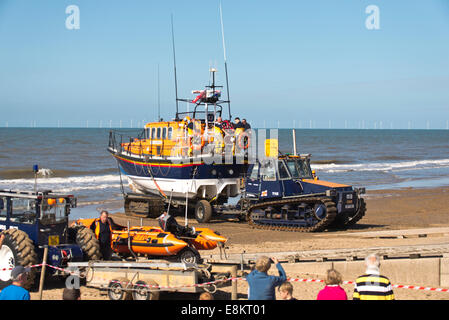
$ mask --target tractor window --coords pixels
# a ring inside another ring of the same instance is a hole
[[[311,178],[312,177],[309,163],[305,160],[298,160],[298,168],[300,172],[301,177],[307,178]]]
[[[52,224],[61,222],[67,220],[66,213],[66,202],[64,198],[59,198],[55,199],[49,198],[51,199],[43,199],[41,207],[41,224]]]
[[[269,161],[261,165],[260,171],[260,175],[261,175],[263,180],[266,181],[275,181],[276,179],[276,171],[275,164],[273,161]]]
[[[168,129],[168,139],[170,139],[171,141],[172,137],[173,129],[174,128],[170,127]]]
[[[0,221],[5,221],[7,218],[7,198],[3,197],[0,197]]]
[[[161,137],[161,128],[157,128],[157,137],[155,138],[160,139]]]
[[[151,131],[151,137],[149,138],[154,139],[156,138],[156,128],[152,128]]]
[[[290,179],[290,177],[287,168],[285,166],[283,161],[278,161],[278,163],[279,175],[280,179]]]
[[[31,224],[35,223],[36,217],[36,199],[16,198],[12,198],[11,203],[12,207],[11,218],[10,217],[11,222]]]
[[[297,166],[297,162],[294,160],[288,160],[287,162],[287,166],[290,173],[294,179],[300,178],[301,177]]]

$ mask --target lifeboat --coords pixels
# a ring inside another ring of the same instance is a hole
[[[158,227],[146,226],[138,227],[134,226],[129,228],[121,227],[122,230],[113,230],[111,247],[117,254],[126,256],[131,255],[128,244],[128,236],[130,239],[130,247],[135,254],[150,256],[173,256],[177,255],[184,249],[188,247],[193,247],[197,250],[213,250],[220,244],[224,244],[228,239],[208,228],[195,228],[195,232],[193,236],[183,236],[179,237]],[[77,224],[89,228],[95,219],[78,219]]]
[[[248,171],[248,142],[242,149],[237,142],[240,131],[233,128],[229,105],[227,114],[229,118],[225,119],[223,104],[229,104],[229,100],[221,100],[221,90],[216,90],[221,86],[216,86],[214,81],[203,90],[196,90],[192,92],[197,95],[192,99],[177,99],[177,102],[183,102],[193,106],[186,112],[181,112],[177,109],[174,119],[166,121],[149,122],[133,137],[114,130],[110,131],[108,150],[116,160],[121,174],[126,176],[131,189],[135,193],[156,195],[166,199],[170,196],[177,201],[184,201],[187,197],[192,204],[204,199],[212,204],[219,204],[226,203],[228,199],[240,195],[240,178]],[[216,69],[211,69],[211,75],[214,80]],[[252,135],[251,131],[247,131],[246,135]],[[244,141],[249,142],[249,138]]]

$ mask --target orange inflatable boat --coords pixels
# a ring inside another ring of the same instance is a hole
[[[162,228],[149,226],[133,226],[128,229],[125,227],[120,227],[124,230],[112,230],[112,241],[111,246],[114,252],[122,256],[129,256],[133,253],[140,255],[151,256],[172,256],[179,255],[181,260],[185,260],[191,263],[195,256],[200,257],[196,250],[211,250],[223,245],[228,239],[208,228],[191,228],[192,232],[185,235],[177,235],[163,230]],[[80,219],[75,222],[88,228],[96,219]],[[129,244],[128,237],[130,238]]]

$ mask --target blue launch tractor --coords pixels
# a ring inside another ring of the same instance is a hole
[[[283,155],[273,158],[268,158],[263,161],[259,160],[250,166],[245,184],[245,191],[237,206],[241,211],[241,217],[255,227],[265,229],[308,232],[319,231],[332,227],[343,228],[354,224],[364,216],[366,209],[365,201],[360,195],[366,192],[364,188],[354,188],[349,185],[341,184],[320,180],[314,176],[310,164],[310,154],[296,156],[290,155]]]
[[[98,241],[90,229],[78,227],[73,228],[69,227],[69,220],[70,209],[76,207],[76,198],[72,195],[54,193],[50,191],[34,191],[0,190],[0,229],[4,237],[0,250],[0,286],[6,286],[10,281],[11,269],[18,265],[29,266],[41,263],[44,251],[44,246],[48,246],[47,263],[57,267],[64,268],[69,261],[78,261],[97,260],[101,258]],[[29,286],[33,285],[36,274],[41,268],[32,268],[29,279]],[[56,271],[51,268],[47,268],[49,272]]]

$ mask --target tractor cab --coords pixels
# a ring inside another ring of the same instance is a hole
[[[50,191],[41,191],[35,192],[4,190],[0,190],[0,230],[6,230],[12,228],[21,230],[27,233],[36,246],[48,245],[53,246],[62,243],[67,243],[67,234],[68,218],[71,208],[76,207],[76,198],[71,195],[67,195],[55,194]]]
[[[246,192],[248,198],[266,199],[292,197],[303,193],[303,188],[300,182],[304,179],[313,179],[312,175],[312,171],[310,167],[310,154],[297,156],[287,155],[280,156],[276,158],[268,158],[257,162],[249,168],[246,186]]]
[[[0,229],[4,235],[4,240],[0,249],[0,287],[5,285],[10,278],[11,269],[16,265],[28,266],[37,264],[44,256],[44,247],[48,245],[47,261],[50,265],[62,268],[67,266],[68,261],[83,261],[85,255],[77,240],[71,239],[70,233],[77,232],[68,227],[68,218],[71,208],[76,207],[76,199],[73,195],[57,194],[50,191],[34,191],[0,190]],[[34,281],[34,273],[29,281]],[[55,273],[55,268],[48,271]]]

